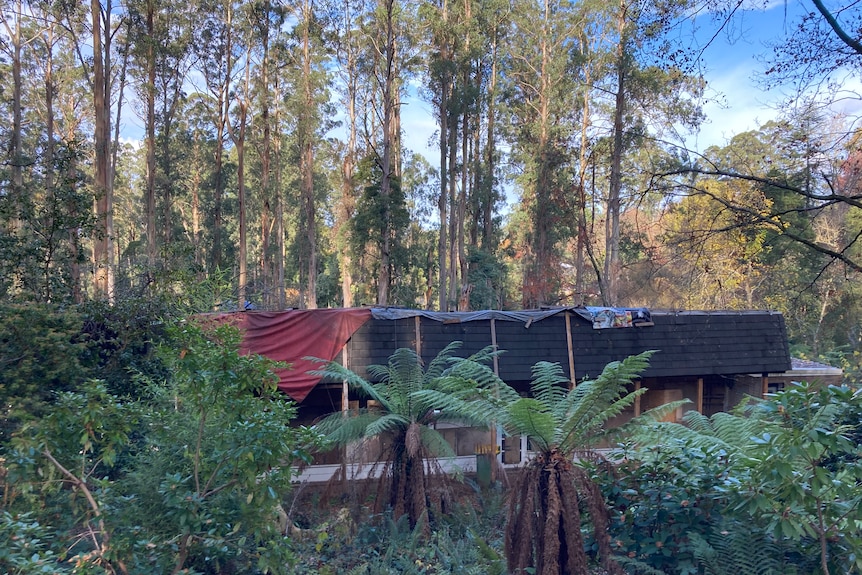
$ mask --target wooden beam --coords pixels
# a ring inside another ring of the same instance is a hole
[[[493,369],[495,375],[499,376],[499,372],[498,357],[496,353],[498,350],[497,338],[496,329],[496,321],[493,317],[490,321],[491,335],[491,341],[493,350],[495,354],[493,357]]]
[[[422,346],[421,337],[421,324],[420,315],[414,316],[415,332],[415,349],[417,356],[421,357]]]
[[[696,408],[699,413],[703,413],[704,382],[702,377],[697,379],[697,393]]]
[[[342,411],[345,416],[349,410],[349,389],[348,385],[347,380],[342,380],[342,396],[341,400],[342,406]],[[342,350],[342,363],[345,368],[349,368],[348,361],[348,354],[347,345],[346,343]]]
[[[503,460],[502,445],[502,432],[498,425],[492,423],[489,430],[490,438],[492,443],[495,447],[496,453],[496,459],[498,464],[502,464]],[[499,377],[499,367],[497,351],[498,347],[496,329],[496,322],[495,318],[491,318],[490,323],[492,348],[494,352],[493,359],[493,370],[495,375]],[[496,481],[497,477],[496,465],[492,469],[492,481]]]
[[[572,336],[571,319],[571,315],[569,311],[565,311],[565,319],[569,367],[570,377],[570,389],[576,385],[576,379],[574,358]]]
[[[763,375],[762,378],[762,391],[761,398],[765,398],[768,393],[769,381],[768,375]]]
[[[637,396],[635,399],[634,408],[634,417],[638,417],[641,413],[641,396]],[[636,379],[635,384],[635,391],[640,390],[641,386],[641,381]]]

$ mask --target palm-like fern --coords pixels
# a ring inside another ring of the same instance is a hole
[[[414,351],[406,348],[396,350],[385,365],[374,365],[367,368],[370,382],[339,364],[330,362],[322,369],[311,372],[329,379],[346,381],[352,388],[378,404],[375,409],[363,409],[354,414],[333,413],[317,425],[333,445],[341,446],[386,436],[388,449],[383,462],[377,502],[391,507],[396,517],[406,513],[414,527],[424,513],[430,510],[430,501],[426,459],[454,456],[451,446],[432,425],[439,422],[484,423],[489,408],[479,400],[483,389],[490,396],[490,388],[501,383],[483,362],[493,356],[489,348],[467,359],[453,357],[461,342],[453,342],[438,354],[424,370],[422,360]],[[429,392],[441,393],[447,397],[460,397],[465,402],[476,401],[476,410],[451,409],[439,404]],[[438,465],[434,470],[443,475]]]
[[[622,573],[612,558],[607,530],[608,516],[600,490],[584,470],[575,463],[575,457],[588,455],[591,448],[607,433],[604,424],[627,409],[646,389],[629,392],[626,387],[647,367],[650,351],[607,365],[599,377],[571,388],[559,364],[540,362],[534,366],[531,387],[532,397],[524,398],[485,368],[469,362],[457,365],[452,371],[471,374],[465,379],[478,383],[474,389],[457,379],[448,384],[444,378],[442,387],[417,394],[454,417],[468,417],[475,422],[496,423],[510,436],[528,436],[537,454],[521,472],[510,500],[505,547],[510,573],[525,573],[532,569],[539,574],[587,574],[587,562],[581,531],[581,502],[592,520],[602,562],[608,573]],[[678,404],[653,411],[654,416],[661,417]]]
[[[630,406],[645,389],[628,392],[626,387],[647,367],[650,351],[607,365],[599,377],[570,388],[559,364],[540,362],[533,367],[532,398],[522,398],[502,407],[498,419],[508,434],[528,436],[537,453],[521,474],[510,505],[505,545],[511,573],[523,573],[534,567],[537,574],[587,574],[588,570],[581,530],[581,510],[586,509],[592,522],[601,562],[608,573],[622,573],[621,568],[612,560],[608,532],[608,513],[599,489],[589,476],[574,460],[577,455],[584,456],[604,433],[604,424]]]

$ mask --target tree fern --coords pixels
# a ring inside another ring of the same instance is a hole
[[[414,350],[403,348],[396,350],[384,365],[367,366],[369,381],[332,361],[311,373],[331,379],[346,381],[351,388],[380,406],[373,409],[364,408],[356,412],[332,413],[316,425],[333,445],[342,446],[379,437],[386,437],[387,451],[382,465],[383,479],[380,485],[385,487],[377,503],[388,504],[397,514],[406,511],[413,526],[431,510],[425,459],[454,456],[453,449],[433,425],[439,422],[486,423],[504,384],[481,362],[491,357],[493,353],[489,348],[467,359],[452,356],[461,344],[452,342],[433,359],[425,370],[421,359]],[[443,399],[457,398],[462,402],[457,409]],[[437,475],[444,476],[439,465],[431,465]],[[475,406],[475,412],[463,409],[464,404]]]

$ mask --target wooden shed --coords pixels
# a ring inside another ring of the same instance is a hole
[[[638,385],[649,390],[631,410],[620,417],[620,422],[642,411],[678,399],[690,399],[689,408],[709,414],[732,408],[747,395],[761,396],[769,390],[770,374],[782,374],[792,368],[783,315],[770,311],[683,311],[607,308],[561,307],[526,311],[436,312],[395,308],[366,308],[232,313],[246,331],[246,349],[292,363],[292,369],[281,372],[283,390],[299,401],[299,421],[308,424],[331,412],[359,407],[364,400],[337,382],[320,382],[304,372],[312,366],[302,360],[307,355],[340,361],[363,376],[367,365],[384,363],[398,347],[414,348],[427,363],[452,341],[463,342],[459,354],[465,356],[491,345],[503,351],[493,366],[501,378],[517,388],[527,391],[533,365],[539,360],[560,362],[573,383],[598,375],[606,364],[646,350],[657,350]],[[488,437],[455,428],[446,434],[458,454],[470,458]],[[504,448],[504,462],[515,464],[523,459],[527,445],[511,441]]]

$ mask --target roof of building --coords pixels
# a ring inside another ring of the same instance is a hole
[[[640,310],[647,311],[646,321],[638,322],[636,318],[626,327],[596,329],[594,319],[597,308],[555,308],[531,311],[511,312],[452,312],[444,314],[399,309],[396,316],[373,313],[373,318],[355,332],[348,344],[348,361],[351,368],[361,372],[364,365],[385,363],[389,355],[399,347],[417,348],[417,334],[421,356],[428,361],[453,340],[463,341],[461,354],[467,355],[494,343],[504,352],[499,359],[500,376],[507,381],[529,381],[533,364],[542,360],[559,362],[569,373],[569,332],[576,380],[598,375],[606,364],[646,350],[656,350],[643,377],[698,376],[778,372],[790,369],[790,358],[784,319],[780,313],[767,311],[649,311],[638,308],[628,310],[635,316]]]
[[[791,367],[783,315],[769,311],[696,311],[648,310],[644,308],[601,308],[563,307],[523,311],[439,312],[376,307],[370,308],[238,312],[214,316],[236,322],[245,332],[243,349],[292,364],[289,369],[278,369],[281,389],[300,402],[320,380],[305,373],[316,366],[304,358],[311,356],[341,362],[346,341],[348,367],[363,375],[368,364],[384,364],[395,350],[404,346],[415,349],[428,362],[452,341],[463,342],[459,355],[466,356],[493,344],[503,351],[498,361],[499,375],[508,382],[530,381],[532,366],[539,361],[558,361],[569,376],[577,380],[598,375],[607,363],[648,350],[656,350],[643,377],[705,376],[784,372]]]

